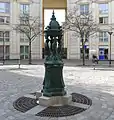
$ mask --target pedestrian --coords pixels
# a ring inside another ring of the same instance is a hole
[[[92,58],[92,62],[94,67],[94,71],[95,69],[96,62],[98,65],[98,59],[96,55],[93,55]]]

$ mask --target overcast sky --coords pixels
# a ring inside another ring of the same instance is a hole
[[[56,9],[54,10],[56,19],[60,24],[61,26],[62,22],[66,21],[65,20],[65,10],[60,9],[62,10],[58,9],[60,10],[58,10]],[[45,28],[48,24],[49,26],[50,19],[52,16],[53,9],[47,9],[45,10],[44,11],[44,20]]]

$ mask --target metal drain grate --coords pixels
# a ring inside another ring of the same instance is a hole
[[[36,99],[25,97],[20,97],[22,98],[18,98],[13,104],[14,108],[19,111],[24,113],[36,106],[38,105],[36,101]]]
[[[75,102],[83,104],[86,104],[91,106],[92,104],[92,100],[85,96],[81,94],[75,93],[70,94],[72,95],[72,101]]]
[[[45,109],[42,111],[36,114],[36,116],[47,117],[61,117],[70,116],[81,113],[82,112],[86,110],[85,108],[82,108],[70,105],[65,105],[63,106],[50,106]],[[37,102],[37,100],[32,98],[25,97],[21,97],[17,99],[13,104],[14,108],[19,111],[24,113],[36,106],[38,105]],[[88,105],[92,105],[92,100],[85,96],[81,94],[75,93],[70,94],[72,95],[72,101],[75,102]],[[36,95],[36,93],[35,93],[31,93],[29,94]]]
[[[36,116],[45,117],[60,117],[71,116],[77,114],[86,110],[87,109],[77,107],[75,106],[66,105],[62,106],[51,106],[36,114]]]

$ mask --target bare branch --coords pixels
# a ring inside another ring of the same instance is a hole
[[[92,12],[87,11],[84,13],[80,12],[79,7],[80,2],[78,5],[78,2],[82,1],[80,0],[81,1],[77,0],[76,2],[76,6],[78,6],[73,8],[75,9],[71,9],[66,16],[65,22],[63,23],[63,27],[62,25],[64,31],[73,31],[74,34],[75,32],[75,36],[78,36],[81,40],[82,45],[82,49],[83,65],[85,65],[85,47],[84,47],[86,42],[88,41],[89,37],[93,35],[99,31],[98,25],[95,21],[92,15]]]
[[[25,13],[22,15],[20,15],[19,19],[19,23],[16,25],[15,26],[13,29],[20,33],[24,33],[29,40],[29,41],[33,41],[39,34],[40,36],[42,32],[41,28],[42,30],[42,24],[41,26],[39,17],[35,17],[29,16],[30,15]]]
[[[80,14],[79,9],[76,8],[78,7],[74,7],[74,9],[68,12],[67,16],[66,14],[66,19],[64,23],[63,22],[63,26],[64,30],[74,31],[76,34],[80,34],[78,35],[83,39],[85,35],[86,39],[90,37],[88,36],[90,36],[97,32],[98,30],[98,26],[94,20],[92,14],[92,12],[89,12],[85,14]]]

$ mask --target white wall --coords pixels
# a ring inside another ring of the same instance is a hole
[[[33,39],[32,46],[32,59],[41,59],[42,57],[42,53],[41,55],[42,51],[42,39],[40,35],[38,35],[38,36],[34,41]],[[41,16],[42,10],[42,2],[38,0],[34,0],[34,1],[30,6],[30,15],[33,16],[38,17],[39,21],[40,23],[42,19],[42,14]]]
[[[15,25],[16,23],[17,25],[18,18],[17,18],[19,11],[19,7],[17,2],[10,2],[10,15],[11,23],[10,27],[11,27],[10,42],[10,59],[15,59],[19,58],[20,48],[19,50],[20,46],[19,44],[20,42],[19,35],[17,34],[15,30],[13,30],[13,28]]]
[[[80,57],[80,44],[79,39],[73,34],[75,33],[69,32],[68,33],[68,40],[67,38],[68,42],[67,53],[67,58],[70,59],[79,59]],[[67,3],[67,12],[73,9],[74,9],[75,5],[74,3],[75,1],[74,0],[72,1],[68,0]]]

